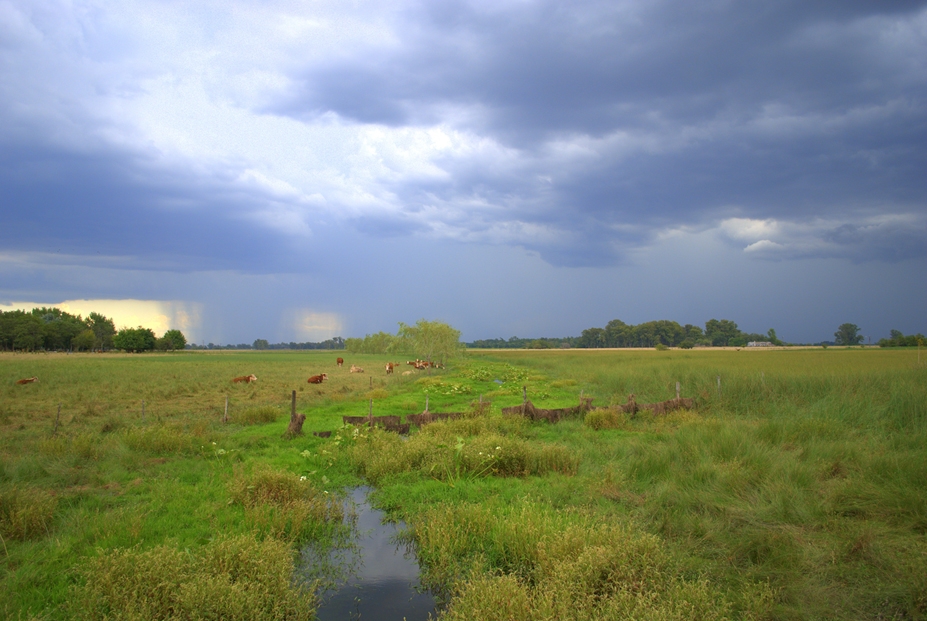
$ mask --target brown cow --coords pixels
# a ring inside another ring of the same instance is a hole
[[[399,364],[391,362],[387,362],[389,363],[386,363],[386,373],[388,374],[392,374],[394,369]]]
[[[321,374],[312,376],[308,378],[307,382],[311,384],[320,384],[327,379],[327,374],[323,373]]]
[[[257,380],[256,375],[252,374],[251,375],[238,377],[232,379],[232,383],[251,383]]]
[[[344,363],[344,362],[343,358],[339,357],[338,357],[336,361],[336,364],[338,367],[342,367]]]
[[[25,384],[37,382],[37,377],[34,376],[30,378],[21,379],[16,382],[16,384],[23,385]]]

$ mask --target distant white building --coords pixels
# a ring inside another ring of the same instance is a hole
[[[747,347],[771,347],[775,345],[771,342],[761,341],[753,341],[747,343]]]

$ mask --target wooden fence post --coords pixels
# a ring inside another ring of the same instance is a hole
[[[717,389],[718,395],[720,398],[721,394],[721,378],[719,374],[717,377]]]
[[[228,422],[228,397],[226,394],[225,399],[225,408],[223,420],[223,424]]]
[[[677,381],[675,387],[676,385],[676,400],[679,402],[681,389],[680,382]]]
[[[141,415],[143,422],[145,419],[145,402],[146,401],[142,400],[141,404],[142,406],[141,411]]]
[[[61,407],[61,405],[59,402],[57,410],[57,414],[54,428],[53,435],[56,435],[59,424]]]

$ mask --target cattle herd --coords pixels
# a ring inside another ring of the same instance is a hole
[[[413,361],[407,361],[407,365],[413,366],[417,370],[424,370],[430,368],[444,368],[444,366],[438,363],[416,359]],[[232,379],[232,383],[251,383],[257,380],[256,374],[237,377]],[[325,372],[308,378],[307,382],[311,384],[322,384],[328,377]],[[397,362],[387,362],[385,366],[386,374],[393,374],[394,369],[401,364]],[[364,373],[364,368],[353,364],[350,367],[350,373]],[[338,357],[336,361],[336,366],[341,368],[344,364],[344,358]],[[36,381],[36,377],[26,380],[19,380],[19,384]],[[406,371],[402,375],[410,375],[413,371]]]
[[[435,362],[418,360],[407,361],[407,365],[413,366],[417,370],[424,370],[430,368],[444,368],[444,366]],[[253,374],[232,378],[232,383],[245,383],[249,384],[257,381],[257,376]],[[308,378],[307,382],[311,384],[320,384],[328,378],[327,373],[322,373]],[[393,374],[394,369],[401,364],[397,362],[387,362],[385,366],[386,374]],[[18,380],[15,383],[21,385],[38,382],[38,377],[31,377]],[[350,368],[350,373],[364,373],[364,369],[356,365],[352,364]],[[337,357],[336,366],[342,367],[344,363],[343,358]],[[407,371],[402,374],[407,376],[413,372]]]

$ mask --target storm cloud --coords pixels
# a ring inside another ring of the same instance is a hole
[[[665,318],[694,323],[724,315],[757,332],[773,326],[786,340],[825,340],[839,323],[866,316],[871,333],[923,330],[916,308],[927,294],[910,298],[901,275],[927,266],[927,2],[588,2],[306,3],[252,2],[0,2],[0,299],[45,302],[92,298],[180,300],[200,305],[204,339],[245,343],[302,325],[357,335],[425,317],[452,319],[468,338],[572,334],[619,317],[631,322]],[[795,284],[781,303],[750,306],[739,295],[761,277]],[[892,287],[890,308],[880,310],[835,285],[853,278],[873,278],[868,286]],[[582,312],[551,302],[549,286],[598,292]],[[522,294],[536,301],[520,311],[501,302],[491,311],[476,302],[485,292]],[[662,287],[713,296],[711,302],[678,303]],[[820,317],[793,318],[790,308],[813,303]],[[631,299],[601,292],[631,289]],[[714,291],[718,279],[739,286]]]

